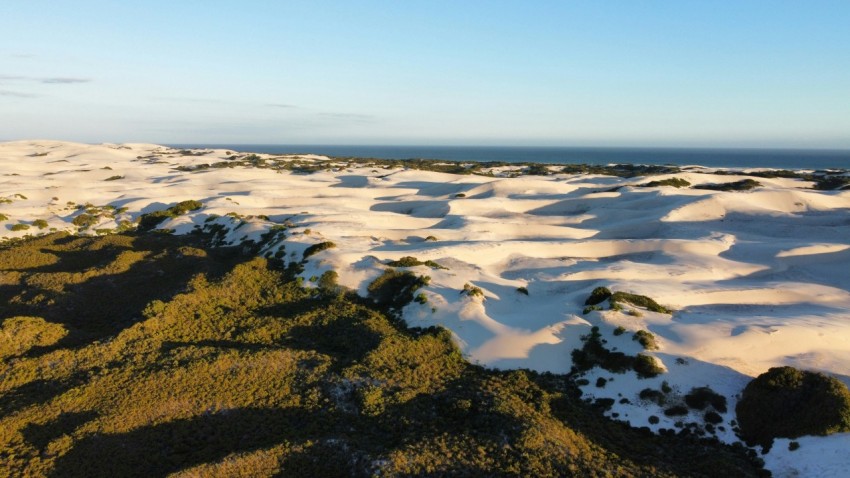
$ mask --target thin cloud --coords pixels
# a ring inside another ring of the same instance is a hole
[[[153,100],[158,101],[176,102],[193,103],[220,104],[232,104],[232,102],[226,100],[210,98],[201,98],[179,97],[154,97]]]
[[[7,90],[0,90],[0,96],[20,98],[36,98],[40,96],[40,95],[22,92]]]
[[[319,116],[335,118],[344,119],[364,121],[374,120],[375,116],[363,114],[349,113],[319,113]]]
[[[0,75],[0,82],[5,81],[22,81],[35,82],[47,84],[74,84],[91,82],[92,80],[87,78],[65,77],[32,77],[16,75]]]
[[[281,108],[299,108],[295,105],[274,103],[270,103],[265,105],[268,107]]]
[[[87,83],[93,80],[86,78],[59,77],[54,77],[52,78],[43,78],[39,79],[40,82],[48,84],[68,84]]]

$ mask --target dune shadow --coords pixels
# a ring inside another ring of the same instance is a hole
[[[339,183],[331,185],[330,187],[339,188],[363,188],[369,186],[369,179],[367,176],[357,175],[349,175],[347,176],[338,176]]]
[[[435,201],[413,200],[411,201],[404,201],[377,203],[370,207],[370,211],[383,212],[389,212],[406,215],[418,218],[443,218],[449,213],[450,207],[446,201]]]

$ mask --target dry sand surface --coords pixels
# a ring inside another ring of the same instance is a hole
[[[266,167],[206,168],[190,170],[193,166],[233,161],[246,156],[222,150],[204,150],[197,156],[149,144],[92,145],[47,141],[0,142],[0,215],[0,236],[10,238],[57,229],[93,234],[189,199],[202,201],[203,208],[159,225],[181,234],[212,223],[226,226],[228,243],[257,239],[276,224],[288,224],[286,235],[260,252],[299,261],[307,246],[330,240],[338,246],[311,256],[302,275],[308,280],[331,268],[339,273],[339,283],[365,294],[367,285],[385,270],[385,262],[407,256],[434,261],[447,268],[411,267],[411,271],[431,277],[426,304],[412,303],[402,313],[411,326],[447,326],[471,361],[498,368],[525,368],[562,373],[571,370],[570,351],[581,346],[580,337],[597,325],[610,346],[631,354],[642,349],[629,333],[612,337],[614,327],[653,332],[661,349],[652,353],[669,371],[652,380],[595,369],[588,374],[587,394],[618,401],[608,414],[637,426],[672,429],[674,420],[636,398],[639,389],[658,388],[663,380],[680,393],[707,384],[730,400],[727,424],[734,416],[735,399],[749,379],[773,366],[786,365],[827,372],[850,382],[850,191],[815,191],[808,182],[792,179],[758,179],[762,186],[748,192],[730,192],[668,187],[633,187],[649,179],[586,175],[515,176],[516,167],[493,168],[493,176],[459,175],[331,161],[319,156],[258,155]],[[782,440],[764,458],[777,476],[836,476],[850,467],[850,434],[806,438],[798,451],[788,452]],[[676,312],[664,314],[635,309],[582,313],[584,300],[597,285],[648,296]],[[710,170],[695,168],[673,175],[695,184],[737,181],[746,177],[710,174]],[[82,232],[72,222],[86,205],[115,207]],[[293,161],[328,165],[310,175],[278,168]],[[484,298],[459,293],[467,283],[483,289]],[[737,440],[728,426],[717,435],[726,442]],[[603,389],[595,387],[596,377],[610,379]],[[662,417],[656,426],[646,423],[650,414]],[[26,230],[12,231],[19,222],[31,226]],[[32,223],[38,219],[48,222],[42,230]]]

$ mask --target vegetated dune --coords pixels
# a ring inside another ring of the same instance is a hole
[[[198,229],[218,233],[221,244],[259,243],[262,255],[298,262],[310,245],[331,241],[337,246],[308,257],[301,276],[311,285],[327,270],[336,270],[339,284],[366,295],[368,285],[386,269],[385,262],[407,256],[434,261],[447,269],[415,266],[408,269],[432,279],[421,291],[426,300],[405,306],[402,315],[413,326],[445,325],[470,360],[489,366],[566,373],[572,368],[571,353],[595,325],[611,347],[634,355],[643,349],[630,336],[640,329],[656,335],[660,350],[644,352],[660,360],[667,373],[648,380],[595,368],[586,373],[588,396],[617,399],[607,414],[635,425],[669,429],[697,415],[648,417],[660,411],[634,397],[639,390],[667,385],[682,392],[707,384],[733,402],[749,379],[773,366],[786,365],[832,373],[847,382],[850,374],[850,191],[816,191],[810,181],[781,178],[757,178],[761,186],[745,191],[638,186],[649,179],[594,175],[515,176],[522,167],[505,166],[480,169],[485,175],[458,175],[311,156],[252,155],[221,150],[184,151],[148,144],[91,145],[46,141],[0,143],[0,235],[9,238],[60,230],[93,235],[133,227],[140,216],[189,200],[201,201],[203,208],[163,220],[156,228],[181,235]],[[636,307],[583,312],[585,298],[598,286],[647,296],[675,310],[671,315]],[[683,178],[693,185],[727,183],[748,179],[747,175],[712,174],[711,170],[696,168],[652,179]],[[728,414],[712,433],[724,441],[736,441]],[[792,453],[808,468],[817,458],[812,444]],[[850,445],[850,437],[840,435],[820,440]],[[461,293],[467,283],[482,290],[481,296]],[[604,387],[593,386],[598,377],[606,379]],[[267,236],[276,227],[283,232],[278,236]],[[629,333],[612,335],[618,326]]]

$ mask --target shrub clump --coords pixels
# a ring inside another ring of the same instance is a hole
[[[448,270],[448,268],[441,265],[431,260],[421,261],[415,257],[411,256],[404,256],[398,260],[389,262],[388,265],[392,267],[413,267],[421,265],[425,265],[434,269],[441,269]]]
[[[652,378],[664,372],[664,368],[660,366],[655,358],[651,356],[643,354],[638,354],[634,359],[633,368],[639,378]]]
[[[44,229],[48,227],[48,224],[46,220],[42,219],[38,219],[38,220],[33,221],[32,225],[40,229]]]
[[[306,259],[311,256],[322,251],[332,248],[336,248],[336,244],[330,241],[327,241],[315,244],[308,247],[304,250],[302,259]]]
[[[638,187],[649,187],[670,186],[678,188],[687,187],[692,184],[686,180],[679,178],[674,177],[662,180],[656,180],[646,183],[638,185]]]
[[[622,302],[628,303],[636,306],[645,308],[651,311],[660,313],[671,314],[672,310],[666,308],[660,305],[654,300],[646,296],[619,291],[612,294],[610,298],[612,309],[615,309],[615,306]]]
[[[484,297],[484,293],[482,289],[469,283],[463,285],[463,289],[460,293],[461,295],[465,294],[470,297]]]
[[[30,227],[30,225],[22,223],[18,223],[11,226],[11,230],[14,231],[19,231],[28,230]]]
[[[394,269],[387,269],[384,273],[373,281],[367,288],[368,296],[376,303],[381,306],[396,309],[400,309],[414,300],[414,292],[424,286],[430,284],[430,277],[426,276],[418,276],[408,271],[401,271]]]
[[[140,216],[138,230],[144,232],[152,230],[158,225],[169,218],[174,218],[192,211],[200,209],[204,205],[200,202],[195,200],[188,200],[177,203],[176,205],[164,210],[156,211]]]
[[[589,297],[585,300],[585,305],[590,306],[596,305],[601,303],[608,299],[612,297],[612,293],[609,288],[603,287],[596,287],[591,293]]]
[[[655,337],[652,333],[645,330],[639,330],[632,336],[632,340],[637,341],[641,344],[645,350],[658,350],[659,348]]]
[[[820,373],[800,370],[793,367],[784,366],[773,368],[752,380],[745,388],[741,398],[736,407],[737,418],[743,438],[751,442],[762,444],[769,443],[775,437],[795,438],[805,435],[827,435],[838,432],[850,431],[850,392],[844,384],[836,378]]]
[[[684,398],[685,402],[691,409],[704,410],[710,405],[716,412],[725,413],[727,410],[727,401],[725,397],[715,392],[709,387],[694,387]]]
[[[743,180],[734,182],[714,184],[716,183],[706,184],[702,184],[694,186],[695,189],[713,190],[720,191],[743,191],[750,190],[763,185],[759,182],[752,179],[745,179]]]

